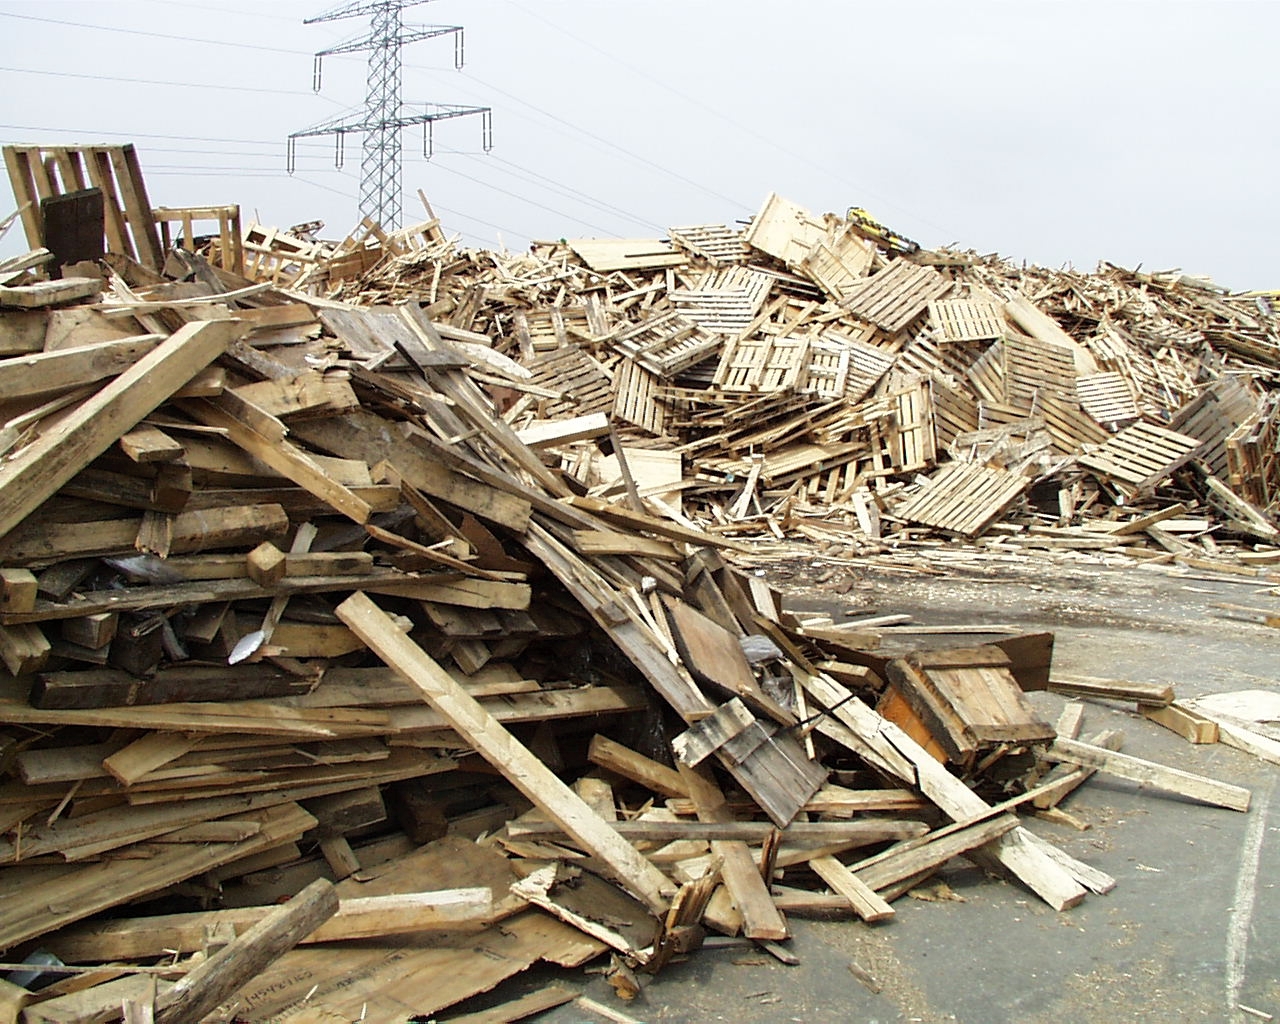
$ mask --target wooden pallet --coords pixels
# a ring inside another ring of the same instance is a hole
[[[801,262],[800,270],[821,287],[826,293],[837,301],[843,301],[865,281],[874,257],[874,249],[851,231],[846,231],[832,242],[818,241]]]
[[[895,469],[902,474],[931,468],[935,463],[937,454],[932,398],[927,381],[921,382],[890,397],[894,405],[893,430],[890,440],[890,451]]]
[[[653,435],[661,435],[665,432],[666,408],[657,398],[662,383],[659,377],[630,359],[623,357],[614,368],[614,384],[615,398],[612,411],[615,419],[631,424]]]
[[[578,343],[592,336],[586,306],[571,306],[516,311],[512,318],[512,329],[516,336],[522,357],[527,359],[554,349]]]
[[[550,419],[612,411],[614,405],[613,380],[596,359],[574,345],[556,349],[525,364],[532,375],[528,383],[560,392],[563,398],[546,400],[539,418]]]
[[[934,427],[936,444],[940,448],[949,448],[958,435],[978,429],[978,404],[966,389],[952,386],[937,374],[930,377],[930,385],[934,416]]]
[[[986,403],[1001,404],[1006,400],[1004,348],[1004,340],[999,340],[988,348],[974,361],[965,373],[965,377],[979,400]]]
[[[927,486],[898,507],[895,514],[905,520],[972,537],[980,533],[1005,512],[1030,486],[1030,480],[1017,474],[977,464],[949,463],[934,475]]]
[[[1198,439],[1143,422],[1139,422],[1119,432],[1095,450],[1078,456],[1078,464],[1098,475],[1114,482],[1134,488],[1139,493],[1150,490],[1177,469],[1195,457],[1204,444]]]
[[[300,288],[319,273],[320,269],[334,253],[330,246],[256,223],[250,225],[244,230],[242,248],[244,275],[252,280],[271,283],[286,288]]]
[[[726,344],[714,380],[716,386],[727,392],[769,392],[797,387],[808,364],[809,337],[781,337],[762,336],[754,338],[742,338],[731,340]]]
[[[775,258],[792,267],[800,266],[815,244],[827,238],[827,224],[796,204],[771,192],[744,233],[743,240],[750,246]]]
[[[1068,348],[1020,335],[1010,334],[1005,337],[1001,345],[1004,364],[1004,399],[1011,404],[1030,409],[1038,396],[1046,393],[1074,399],[1076,374],[1074,353]]]
[[[809,351],[809,360],[804,372],[802,388],[805,392],[829,399],[845,398],[848,383],[851,354],[850,346],[828,337],[819,336],[811,340]]]
[[[931,301],[928,305],[930,321],[943,342],[951,343],[971,341],[998,340],[1009,329],[1001,305],[991,301],[961,298],[957,299]]]
[[[1043,418],[1052,439],[1054,449],[1060,456],[1072,456],[1086,447],[1104,443],[1108,436],[1107,431],[1085,412],[1075,397],[1066,397],[1047,391],[1038,397],[1031,409],[1032,413]]]
[[[1223,376],[1203,390],[1197,397],[1183,407],[1168,424],[1169,429],[1200,439],[1205,445],[1199,456],[1216,476],[1224,477],[1229,473],[1226,440],[1241,425],[1251,420],[1258,413],[1259,401],[1252,389],[1236,376]]]
[[[1121,373],[1109,372],[1079,376],[1076,381],[1076,392],[1082,409],[1099,424],[1112,430],[1139,418],[1140,414],[1133,394],[1125,377]]]
[[[679,246],[716,264],[725,263],[742,263],[750,258],[751,250],[743,240],[743,231],[723,225],[696,225],[669,229],[669,238]]]
[[[668,311],[648,318],[620,332],[613,341],[613,346],[618,352],[635,360],[639,365],[663,378],[668,379],[718,353],[723,343],[722,338],[703,329],[698,324],[676,311]]]
[[[244,276],[245,270],[243,242],[240,219],[240,209],[238,205],[211,207],[186,207],[178,208],[158,207],[153,210],[154,219],[160,230],[163,250],[167,252],[174,245],[170,225],[175,223],[181,225],[181,238],[184,248],[194,251],[195,222],[213,220],[218,221],[217,236],[213,248],[217,255],[214,263],[231,271],[239,276]]]
[[[1241,425],[1225,441],[1229,484],[1238,495],[1264,511],[1271,511],[1280,496],[1280,397],[1280,392],[1270,392],[1263,401],[1256,416]]]
[[[91,188],[101,189],[103,196],[106,240],[109,251],[123,254],[155,271],[161,270],[165,257],[135,150],[132,144],[108,146],[74,146],[48,147],[13,145],[3,147],[4,159],[15,198],[19,207],[29,247],[37,250],[45,245],[41,200]]]
[[[849,350],[849,362],[846,384],[845,399],[852,404],[862,401],[876,386],[893,365],[896,358],[894,354],[866,341],[842,335],[828,330],[821,337],[826,340],[844,344]]]
[[[939,298],[952,288],[952,282],[933,268],[914,264],[902,259],[896,259],[887,268],[873,275],[852,291],[843,303],[853,314],[890,332],[895,332],[904,328],[926,309],[929,302]]]
[[[671,290],[668,294],[670,300],[680,313],[707,331],[722,335],[740,335],[751,327],[776,280],[772,275],[742,266],[732,266],[713,271],[695,288]]]

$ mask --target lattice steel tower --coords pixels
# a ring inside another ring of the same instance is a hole
[[[409,43],[445,35],[455,36],[455,68],[463,67],[463,28],[456,26],[404,25],[402,10],[430,0],[353,0],[305,21],[304,25],[368,15],[371,21],[369,34],[316,53],[312,88],[320,90],[322,57],[369,50],[365,109],[350,111],[288,136],[288,170],[292,174],[296,161],[296,139],[330,134],[336,137],[335,165],[342,167],[345,134],[363,133],[359,211],[388,230],[400,227],[402,150],[399,130],[410,125],[423,125],[423,156],[431,157],[433,122],[480,113],[484,150],[491,148],[491,108],[427,103],[408,105],[401,100],[402,48]],[[422,113],[412,112],[411,107],[422,107]]]

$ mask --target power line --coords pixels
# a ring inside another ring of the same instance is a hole
[[[142,36],[180,42],[212,45],[299,56],[311,56],[311,54],[301,51],[241,42],[234,42],[207,38],[197,39],[187,36],[168,34],[145,30],[76,22],[4,11],[0,11],[0,17],[15,19],[74,28]]]
[[[136,78],[24,68],[0,66],[0,72],[117,82],[129,84],[156,85],[170,87],[196,88],[202,90],[219,90],[309,97],[318,96],[327,102],[337,104],[337,100],[312,92],[256,87]]]

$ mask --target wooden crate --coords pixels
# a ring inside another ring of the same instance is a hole
[[[964,770],[972,768],[980,754],[1006,744],[1023,745],[1048,744],[1056,737],[1054,727],[1040,718],[1026,699],[1012,671],[1009,657],[995,645],[924,652],[888,662],[887,673],[890,684],[899,692],[946,753],[947,759]]]
[[[999,340],[1008,329],[1002,306],[992,301],[963,298],[931,301],[928,305],[930,321],[942,341],[948,343],[989,340]]]
[[[952,282],[933,268],[914,264],[901,258],[891,262],[887,268],[869,277],[849,294],[843,303],[853,314],[890,332],[895,332],[904,328],[925,310],[931,300],[939,298],[952,288]]]
[[[1111,481],[1131,487],[1139,493],[1149,491],[1177,469],[1195,457],[1204,444],[1198,439],[1163,428],[1142,422],[1123,429],[1095,450],[1078,456],[1078,461],[1081,466]]]
[[[898,507],[895,514],[906,520],[972,537],[980,533],[999,517],[1029,488],[1030,480],[1017,474],[976,464],[950,463],[934,474],[929,484]]]
[[[105,229],[108,251],[120,253],[157,272],[162,268],[165,257],[135,150],[132,144],[105,146],[68,146],[50,147],[11,145],[3,147],[4,159],[15,198],[19,207],[29,248],[36,249],[44,246],[44,228],[40,205],[41,200],[96,187],[103,192]]]

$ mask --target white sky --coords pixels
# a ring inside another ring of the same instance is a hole
[[[457,72],[450,38],[422,42],[405,49],[405,100],[493,107],[494,149],[483,154],[479,117],[438,123],[433,160],[422,160],[420,132],[405,134],[405,220],[418,219],[417,189],[424,189],[448,230],[467,245],[520,250],[533,238],[660,235],[666,227],[746,220],[772,190],[819,213],[862,205],[896,230],[929,246],[950,243],[1032,262],[1091,270],[1099,260],[1208,275],[1234,289],[1280,287],[1276,38],[1280,38],[1280,2],[1093,0],[878,0],[735,0],[437,0],[405,10],[406,22],[465,26],[466,66]],[[326,58],[322,93],[311,92],[312,53],[367,31],[365,18],[307,26],[301,20],[338,6],[328,0],[0,0],[0,142],[30,144],[136,143],[154,205],[241,204],[246,217],[279,227],[321,218],[325,237],[341,237],[355,225],[361,141],[348,137],[345,168],[334,169],[332,141],[307,140],[292,178],[284,172],[287,134],[364,103],[365,56]],[[19,225],[0,241],[0,256],[26,250]],[[0,218],[14,207],[8,189],[0,184]]]

